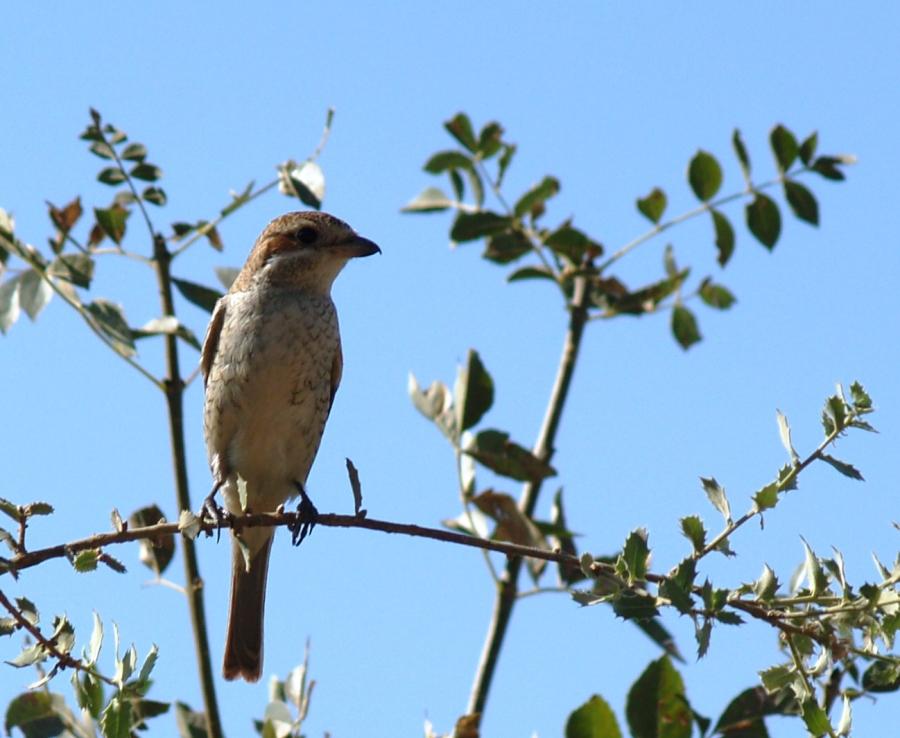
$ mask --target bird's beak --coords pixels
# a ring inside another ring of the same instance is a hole
[[[363,257],[370,256],[376,253],[381,253],[380,247],[370,240],[359,236],[356,237],[342,245],[341,249],[346,254],[348,258]]]

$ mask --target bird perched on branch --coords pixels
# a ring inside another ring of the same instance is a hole
[[[332,283],[349,259],[381,252],[378,246],[335,217],[321,212],[292,212],[274,219],[260,234],[244,266],[225,296],[216,303],[203,345],[200,363],[205,385],[204,430],[214,486],[206,502],[220,515],[213,498],[221,488],[228,513],[271,512],[299,494],[298,525],[292,530],[294,542],[299,543],[314,526],[317,513],[304,489],[342,373],[342,356],[337,314],[330,295]],[[274,530],[267,527],[244,528],[233,540],[231,602],[223,665],[224,678],[256,681],[261,675],[264,608],[267,568]]]

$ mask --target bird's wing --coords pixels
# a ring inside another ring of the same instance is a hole
[[[200,367],[204,382],[204,387],[206,386],[218,347],[220,336],[226,313],[226,303],[224,298],[220,298],[216,303],[206,334],[201,352],[200,363]]]
[[[330,390],[329,413],[334,401],[335,396],[341,380],[343,364],[342,350],[339,342],[334,356],[331,369],[331,385]]]

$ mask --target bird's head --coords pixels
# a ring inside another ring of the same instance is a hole
[[[259,236],[244,266],[231,288],[231,292],[247,290],[265,284],[284,287],[294,287],[327,294],[335,278],[349,259],[380,253],[380,248],[373,242],[360,236],[346,223],[324,212],[302,211],[284,214],[270,222]]]

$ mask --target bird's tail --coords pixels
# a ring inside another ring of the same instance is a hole
[[[232,541],[232,580],[230,612],[224,654],[223,673],[226,680],[241,678],[249,682],[255,682],[260,678],[262,666],[264,608],[268,563],[273,536],[270,536],[260,549],[251,557],[249,571],[247,571],[243,554],[237,542]]]

